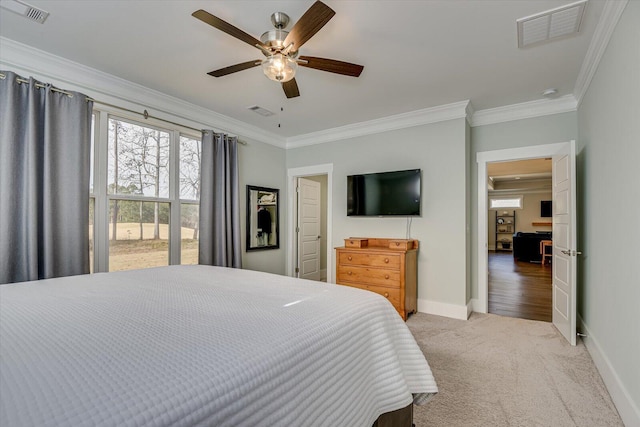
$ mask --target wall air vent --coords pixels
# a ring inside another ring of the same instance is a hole
[[[28,4],[19,0],[4,0],[0,2],[0,7],[18,14],[30,20],[37,22],[41,24],[45,22],[50,13],[43,10]]]
[[[254,106],[248,107],[248,109],[257,113],[265,117],[268,117],[273,115],[276,114],[266,109],[256,105],[257,106]]]
[[[540,43],[579,32],[587,2],[589,0],[583,0],[566,5],[523,18],[517,19],[518,41],[518,47],[522,48],[531,45]]]

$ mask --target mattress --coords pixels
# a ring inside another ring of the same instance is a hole
[[[407,406],[414,398],[422,400],[438,391],[428,364],[407,327],[389,302],[377,294],[353,288],[252,271],[205,266],[172,266],[133,271],[95,274],[4,285],[0,286],[0,424],[8,426],[295,426],[370,426],[380,414]]]

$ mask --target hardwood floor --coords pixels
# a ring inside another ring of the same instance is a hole
[[[552,322],[552,266],[519,261],[514,261],[512,254],[505,252],[489,252],[488,263],[489,275],[488,286],[489,290],[488,301],[489,313],[512,317]]]

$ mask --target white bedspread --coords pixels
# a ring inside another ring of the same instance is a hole
[[[89,275],[0,286],[0,425],[7,426],[188,426],[370,426],[380,414],[409,405],[413,393],[436,393],[437,387],[428,365],[406,325],[385,298],[357,289],[257,272],[204,266],[174,266],[143,270]]]

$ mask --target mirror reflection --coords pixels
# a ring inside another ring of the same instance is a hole
[[[247,185],[247,205],[246,250],[271,249],[279,248],[279,230],[278,208],[279,190],[276,189]]]

